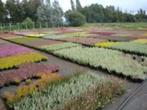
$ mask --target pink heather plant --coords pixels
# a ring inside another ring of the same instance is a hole
[[[5,44],[2,46],[0,46],[0,57],[5,57],[14,55],[19,54],[30,52],[32,51],[32,50],[25,47],[14,45],[9,45]]]

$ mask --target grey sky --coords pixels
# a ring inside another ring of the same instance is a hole
[[[83,7],[84,6],[89,5],[93,3],[98,3],[104,5],[102,6],[111,5],[115,5],[113,6],[118,7],[119,5],[120,9],[122,9],[124,11],[128,11],[135,12],[139,9],[141,8],[147,11],[147,0],[80,0]],[[71,8],[70,5],[70,0],[57,0],[61,3],[60,4],[64,11],[69,9]],[[7,0],[2,0],[5,1]],[[54,0],[50,0],[52,1]]]

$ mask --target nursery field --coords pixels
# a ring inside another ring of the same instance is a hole
[[[147,77],[147,30],[139,30],[136,28],[132,30],[111,28],[100,28],[97,26],[91,26],[89,27],[79,27],[75,28],[71,27],[67,28],[57,28],[49,29],[31,30],[17,31],[6,33],[0,33],[0,110],[101,110],[127,110],[119,107],[123,106],[129,110],[135,110],[129,104],[137,95],[143,104],[138,103],[137,101],[133,103],[134,108],[145,104],[147,100],[142,98],[147,86],[145,85]],[[145,110],[146,105],[140,110]],[[128,104],[124,103],[127,101]]]

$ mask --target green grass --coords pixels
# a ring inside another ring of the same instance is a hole
[[[93,27],[100,27],[103,28],[101,27],[108,28],[120,28],[129,29],[133,30],[131,29],[140,30],[147,30],[147,23],[145,22],[140,22],[138,23],[95,23],[91,24],[93,23],[89,24],[89,23],[84,25],[83,27],[88,27],[86,28]]]

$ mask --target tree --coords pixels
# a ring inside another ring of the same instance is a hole
[[[71,7],[72,11],[75,11],[75,6],[73,0],[69,1],[71,2]]]
[[[62,19],[63,13],[62,9],[61,9],[59,4],[58,1],[55,0],[53,3],[53,5],[49,4],[50,3],[44,4],[38,8],[37,14],[38,18],[38,21],[41,22],[49,22],[47,23],[51,26],[58,26],[62,24]]]
[[[63,12],[60,6],[58,1],[56,0],[53,2],[53,9],[54,7],[53,14],[54,26],[57,26],[62,25],[63,20],[62,22],[62,20]]]
[[[42,5],[43,1],[41,0],[29,0],[28,5],[29,11],[27,12],[28,14],[27,18],[28,17],[29,17],[34,21],[38,20],[37,19],[37,11],[38,7],[40,7]]]
[[[0,23],[3,22],[3,21],[5,17],[5,8],[3,2],[0,0]]]
[[[147,21],[147,18],[146,11],[142,9],[138,10],[138,11],[136,15],[135,14],[137,21]]]
[[[78,11],[82,9],[82,7],[80,1],[81,0],[76,0],[76,8]]]
[[[80,13],[81,12],[75,11],[67,11],[65,14],[66,19],[69,24],[69,25],[74,26],[80,26],[84,24],[85,24],[86,20],[85,21],[85,16]]]

